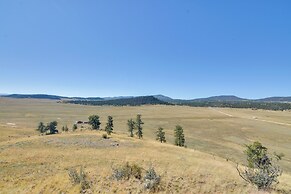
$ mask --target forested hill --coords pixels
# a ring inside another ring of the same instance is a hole
[[[55,95],[41,94],[10,94],[8,95],[2,95],[2,97],[14,98],[18,98],[22,99],[26,98],[37,99],[45,99],[56,100],[60,100],[68,97],[59,96]]]
[[[160,100],[153,96],[139,96],[141,97],[123,98],[119,99],[107,100],[98,101],[92,100],[93,101],[88,100],[84,101],[85,100],[74,100],[64,101],[65,103],[69,103],[87,105],[91,105],[100,106],[104,105],[121,106],[131,106],[150,105],[157,105],[159,104],[170,105],[170,103],[163,101]]]
[[[267,98],[259,99],[256,101],[267,102],[291,102],[291,97],[271,97]]]
[[[9,94],[7,95],[0,95],[0,97],[12,98],[25,99],[39,99],[56,100],[103,100],[103,98],[97,97],[70,97],[54,95],[42,94]]]

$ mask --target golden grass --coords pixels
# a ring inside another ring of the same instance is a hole
[[[120,165],[126,162],[135,163],[147,168],[152,164],[162,176],[162,184],[164,188],[164,193],[257,193],[256,189],[243,182],[237,174],[234,162],[243,159],[243,144],[255,140],[259,140],[272,150],[285,153],[286,157],[282,162],[284,173],[277,188],[290,191],[291,185],[291,148],[291,128],[287,125],[282,125],[258,120],[258,119],[286,123],[290,123],[291,112],[256,111],[244,109],[217,109],[233,116],[231,117],[209,108],[199,108],[172,106],[113,107],[106,106],[98,107],[62,104],[46,100],[29,100],[5,99],[0,99],[0,193],[57,193],[61,192],[78,193],[80,188],[69,181],[68,169],[73,167],[78,169],[83,165],[92,183],[92,192],[111,193],[126,193],[143,191],[142,186],[138,180],[122,181],[114,181],[110,179],[112,171],[112,165]],[[102,132],[80,131],[48,136],[39,136],[34,129],[39,121],[48,122],[52,120],[57,120],[61,126],[67,124],[70,128],[76,120],[86,120],[90,114],[99,114],[103,127],[108,115],[114,116],[115,133],[110,140],[102,140]],[[127,119],[134,118],[137,113],[141,113],[144,123],[144,141],[127,137],[126,124]],[[186,141],[188,148],[181,148],[171,145],[173,141],[173,130],[176,124],[182,125],[185,129]],[[159,126],[164,127],[167,135],[167,144],[161,144],[155,141],[155,131]],[[120,146],[110,146],[116,140]]]

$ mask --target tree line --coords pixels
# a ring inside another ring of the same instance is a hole
[[[123,98],[119,99],[105,100],[75,100],[63,101],[66,103],[78,104],[85,105],[89,105],[100,106],[104,105],[119,106],[134,106],[147,105],[151,104],[152,105],[156,105],[160,104],[169,105],[170,103],[163,101],[162,101],[158,99],[153,96],[141,96],[139,97]]]
[[[249,101],[199,101],[195,102],[184,102],[179,105],[183,105],[195,107],[214,107],[233,108],[247,108],[254,109],[273,110],[278,111],[291,110],[291,103],[271,102],[267,102]]]
[[[280,111],[287,110],[291,110],[291,103],[277,102],[266,102],[250,100],[238,101],[196,101],[181,100],[181,101],[166,102],[162,100],[160,100],[153,96],[144,96],[138,97],[119,99],[109,100],[74,100],[64,101],[65,103],[69,103],[85,105],[104,106],[102,105],[119,106],[130,106],[153,105],[159,105],[157,104],[166,105],[179,105],[183,106],[202,107],[212,107],[235,108],[247,108],[256,109],[271,110]]]

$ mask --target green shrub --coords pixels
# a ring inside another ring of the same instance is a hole
[[[284,155],[283,154],[279,154],[279,155],[275,153],[275,161],[268,153],[267,148],[263,146],[260,142],[254,142],[253,144],[247,145],[246,144],[247,150],[246,148],[245,152],[247,156],[248,166],[243,169],[245,170],[240,170],[237,164],[237,170],[241,178],[250,183],[251,184],[255,185],[259,190],[268,190],[272,187],[271,186],[279,183],[278,178],[282,173],[281,169],[277,164],[278,161],[281,160]]]

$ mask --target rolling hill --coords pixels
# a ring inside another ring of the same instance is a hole
[[[225,101],[223,102],[232,101],[244,101],[249,99],[244,99],[236,96],[230,95],[222,95],[220,96],[214,96],[206,98],[200,98],[192,100],[188,100],[191,101],[197,101],[202,102],[209,101],[207,102],[220,101]]]
[[[269,97],[267,98],[259,99],[256,101],[269,102],[291,102],[291,97]]]
[[[104,105],[121,106],[131,106],[150,105],[160,105],[164,104],[165,105],[169,105],[170,103],[163,101],[160,100],[153,96],[141,96],[139,97],[124,98],[109,100],[98,100],[100,101],[92,100],[93,101],[87,100],[76,100],[64,101],[65,103],[69,103],[87,105],[91,105],[100,106]]]

